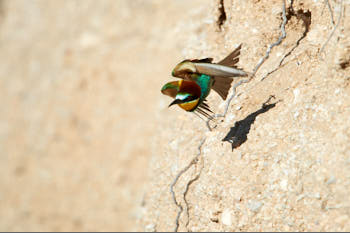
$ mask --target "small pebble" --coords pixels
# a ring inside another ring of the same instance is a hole
[[[150,232],[155,232],[155,224],[149,224],[145,227],[145,231]]]
[[[221,221],[224,225],[231,226],[232,224],[232,220],[231,211],[229,209],[225,209],[222,214],[221,217]]]
[[[336,178],[333,176],[331,176],[326,182],[327,185],[336,183]]]
[[[258,212],[263,204],[261,202],[257,201],[250,201],[247,206],[250,210],[254,212]]]

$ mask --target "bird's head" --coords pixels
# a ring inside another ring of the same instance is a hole
[[[166,83],[161,89],[161,92],[165,95],[167,95],[173,98],[175,98],[178,93],[180,89],[181,83],[182,80],[178,81],[175,81]]]
[[[175,104],[177,104],[183,109],[187,111],[191,111],[195,109],[197,106],[199,102],[199,97],[194,95],[190,93],[181,93],[181,92],[177,94],[174,101],[169,105],[169,107]]]
[[[196,68],[194,64],[194,63],[189,60],[185,60],[176,65],[172,72],[172,76],[177,77],[183,78],[186,79],[192,74],[197,72]]]
[[[197,106],[199,102],[201,94],[201,89],[199,85],[192,81],[181,80],[177,81],[170,82],[164,85],[161,90],[162,93],[171,97],[175,99],[174,100],[169,106],[169,107],[176,104],[180,106],[183,109],[187,111],[191,111],[195,109]]]

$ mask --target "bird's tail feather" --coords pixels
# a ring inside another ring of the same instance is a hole
[[[214,118],[213,113],[210,109],[210,108],[206,102],[205,101],[207,100],[204,100],[195,110],[194,112],[199,114],[205,117],[206,119],[211,120]]]

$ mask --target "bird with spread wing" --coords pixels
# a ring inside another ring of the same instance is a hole
[[[186,111],[198,113],[210,120],[213,118],[211,109],[206,102],[206,98],[212,89],[220,95],[223,100],[226,100],[232,82],[234,77],[244,77],[249,75],[249,74],[236,66],[239,60],[241,45],[240,45],[226,57],[218,63],[214,63],[212,58],[185,60],[176,65],[172,72],[172,76],[183,79],[182,80],[170,82],[164,85],[161,90],[162,93],[175,99],[169,106],[176,104]]]

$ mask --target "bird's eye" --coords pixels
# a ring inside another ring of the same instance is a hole
[[[187,102],[189,102],[198,98],[194,96],[189,96],[187,97],[186,97],[184,101]]]

